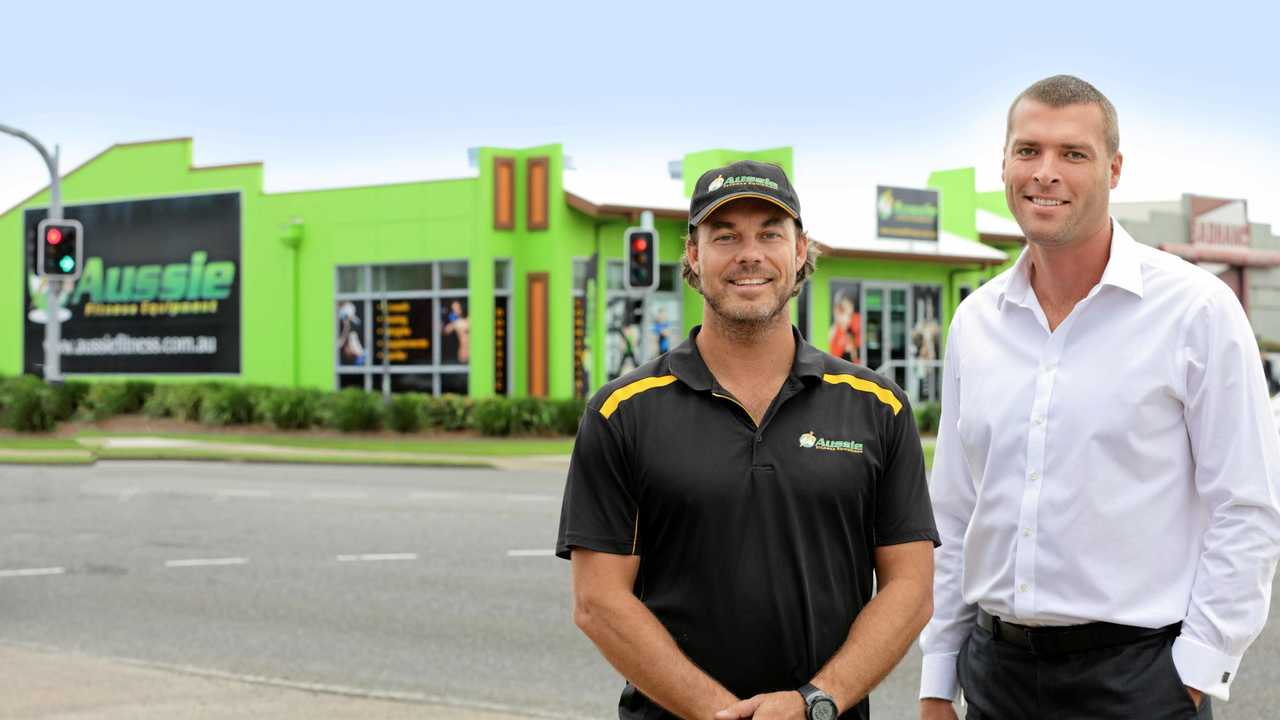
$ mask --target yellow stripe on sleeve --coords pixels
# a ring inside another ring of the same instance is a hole
[[[872,394],[892,409],[895,416],[902,410],[902,404],[892,391],[873,382],[848,374],[823,374],[823,381],[832,384],[845,384],[856,390]]]
[[[604,418],[608,419],[617,409],[621,403],[641,393],[654,388],[663,387],[676,381],[676,375],[666,375],[646,378],[632,382],[614,391],[608,398],[599,411]]]

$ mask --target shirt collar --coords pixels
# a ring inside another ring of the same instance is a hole
[[[702,326],[698,325],[693,327],[685,341],[669,352],[668,361],[671,372],[682,382],[694,390],[710,391],[715,383],[714,377],[699,352],[695,340]],[[800,379],[811,377],[821,379],[824,373],[824,353],[804,340],[796,327],[792,326],[792,331],[796,346],[795,356],[789,373],[790,377]]]
[[[1141,273],[1141,263],[1136,242],[1129,234],[1113,217],[1111,221],[1112,235],[1108,261],[1098,285],[1110,285],[1129,292],[1141,298],[1143,294],[1143,285]],[[1030,262],[1030,253],[1024,250],[1015,263],[1006,286],[998,295],[997,302],[1002,306],[1006,300],[1022,306],[1029,306],[1028,295],[1031,291],[1029,278]]]

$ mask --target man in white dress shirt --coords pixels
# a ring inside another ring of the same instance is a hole
[[[935,614],[922,635],[921,718],[955,718],[952,701],[963,687],[969,719],[1211,718],[1210,696],[1226,700],[1243,654],[1265,623],[1280,543],[1280,444],[1248,319],[1233,292],[1216,277],[1188,262],[1138,243],[1109,215],[1109,192],[1118,185],[1122,166],[1115,109],[1097,89],[1076,77],[1055,76],[1033,84],[1011,104],[1002,168],[1008,204],[1029,242],[1015,265],[968,297],[955,314],[947,342],[941,423],[930,488],[943,545],[936,551]]]

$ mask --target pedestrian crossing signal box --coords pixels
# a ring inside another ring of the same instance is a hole
[[[627,260],[624,275],[625,286],[628,290],[643,291],[647,292],[656,289],[659,280],[657,263],[659,235],[655,229],[634,227],[626,230],[624,234],[625,249],[624,254]]]

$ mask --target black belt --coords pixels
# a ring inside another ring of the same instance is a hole
[[[1180,631],[1181,622],[1160,628],[1146,628],[1101,622],[1059,627],[1035,627],[1006,622],[979,608],[977,622],[981,628],[990,632],[998,640],[1022,647],[1037,655],[1060,655],[1123,645],[1159,635],[1175,635]]]

